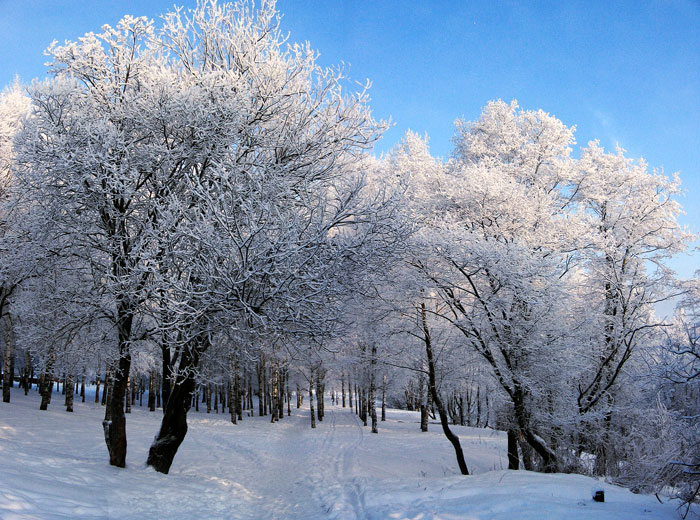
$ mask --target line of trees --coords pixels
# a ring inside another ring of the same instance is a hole
[[[234,424],[246,411],[271,414],[272,422],[284,418],[284,403],[309,395],[312,428],[323,419],[325,397],[353,406],[376,433],[387,402],[421,410],[424,431],[432,412],[454,447],[461,473],[469,473],[453,423],[507,430],[509,468],[603,474],[644,490],[670,484],[692,497],[698,466],[697,281],[679,282],[664,262],[687,247],[693,236],[678,225],[680,183],[594,141],[574,154],[574,130],[549,114],[498,101],[489,103],[475,122],[457,121],[452,158],[444,162],[431,156],[426,140],[410,132],[387,156],[376,158],[369,153],[387,125],[371,118],[367,87],[348,94],[342,69],[321,68],[310,46],[287,43],[273,2],[225,4],[208,1],[189,11],[167,12],[159,26],[144,18],[125,17],[118,25],[48,49],[50,78],[27,87],[9,86],[0,98],[0,313],[3,335],[3,399],[9,402],[13,375],[18,371],[27,390],[36,371],[45,409],[57,374],[64,374],[71,395],[78,380],[103,384],[105,438],[111,465],[125,466],[127,408],[148,387],[148,407],[163,406],[163,421],[148,454],[148,464],[166,474],[187,431],[187,414],[192,404],[228,405]],[[675,321],[664,322],[654,314],[657,303],[681,296]]]

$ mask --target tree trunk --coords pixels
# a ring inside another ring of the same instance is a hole
[[[235,376],[230,375],[229,379],[228,390],[228,395],[229,409],[230,419],[232,424],[237,424],[237,416],[235,404],[235,388],[234,390],[235,382]]]
[[[287,405],[287,415],[291,417],[291,400],[292,396],[289,385],[289,373],[287,368],[286,381]]]
[[[67,377],[68,389],[65,393],[65,404],[67,412],[73,412],[74,396],[73,388],[74,386],[74,377],[71,372]],[[65,382],[64,385],[65,388]]]
[[[175,455],[187,432],[187,413],[191,406],[193,396],[195,392],[195,374],[201,353],[206,349],[206,338],[199,338],[194,345],[189,345],[181,350],[179,367],[171,386],[170,393],[165,409],[159,432],[150,448],[146,463],[157,471],[167,474],[172,464]]]
[[[344,373],[341,373],[341,387],[342,403],[342,407],[345,408],[346,406],[345,388],[345,384]]]
[[[507,445],[508,467],[509,470],[519,470],[518,442],[518,433],[516,429],[510,428],[507,432]]]
[[[107,362],[105,370],[105,374],[103,394],[101,402],[101,405],[106,405],[106,401],[108,397],[109,387],[111,384],[111,375],[110,366]]]
[[[14,367],[14,357],[15,345],[12,319],[9,313],[6,313],[3,319],[4,344],[5,344],[3,363],[3,403],[10,403],[11,390],[10,390],[13,385]]]
[[[117,315],[119,319],[117,323],[118,335],[119,355],[117,368],[112,376],[112,382],[110,386],[110,394],[106,409],[103,424],[104,435],[110,458],[110,464],[119,467],[125,467],[127,446],[126,429],[126,421],[124,413],[124,402],[131,365],[130,345],[133,316],[131,310],[125,302],[121,301],[117,306]]]
[[[284,396],[285,370],[279,370],[278,391],[278,419],[284,419]]]
[[[272,370],[271,377],[270,385],[271,401],[271,423],[277,422],[279,415],[279,371],[276,364],[270,369]]]
[[[156,397],[157,393],[156,384],[156,373],[152,368],[149,372],[148,398],[148,405],[149,411],[154,412],[156,409]]]
[[[325,386],[323,382],[323,379],[325,375],[323,369],[319,369],[317,376],[316,384],[316,388],[317,412],[319,422],[323,420],[324,414],[324,392]]]
[[[376,359],[377,350],[375,345],[373,342],[372,349],[372,354],[370,370],[369,406],[370,407],[371,425],[371,429],[372,433],[378,433],[375,392],[376,392],[375,385]]]
[[[133,392],[132,391],[132,387],[133,385],[130,377],[131,376],[127,377],[125,397],[125,413],[131,413],[132,399]]]
[[[258,412],[260,418],[264,415],[264,411],[263,380],[263,367],[262,356],[258,363],[257,371],[258,385]]]
[[[313,389],[313,384],[314,380],[313,375],[313,370],[311,370],[309,382],[309,405],[310,409],[311,429],[316,428],[316,422],[314,410]]]
[[[425,304],[421,302],[421,321],[423,329],[423,338],[426,350],[426,357],[428,362],[429,380],[428,384],[432,397],[433,401],[437,406],[443,431],[445,435],[452,444],[455,451],[458,464],[462,475],[469,475],[468,470],[458,436],[453,433],[449,427],[447,415],[436,387],[436,379],[434,359],[432,349],[431,335],[428,327]]]
[[[385,373],[383,376],[382,394],[381,417],[381,421],[386,421],[386,393],[387,377]]]
[[[41,376],[41,382],[39,391],[41,396],[40,410],[46,410],[51,400],[51,396],[53,389],[53,382],[54,376],[53,371],[56,358],[55,352],[51,346],[50,348],[47,365]]]

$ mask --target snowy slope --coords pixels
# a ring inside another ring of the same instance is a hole
[[[38,411],[39,399],[33,391],[27,398],[15,390],[10,404],[0,404],[0,519],[31,519],[178,518],[305,519],[323,518],[460,519],[678,519],[676,504],[661,504],[653,497],[633,494],[626,490],[605,484],[606,503],[593,503],[590,490],[598,482],[578,475],[549,475],[505,470],[505,435],[489,430],[457,427],[473,477],[458,476],[452,448],[435,423],[430,425],[430,433],[420,433],[416,413],[390,410],[387,423],[380,423],[380,434],[372,435],[349,410],[327,405],[326,417],[316,430],[309,429],[307,410],[294,410],[278,424],[269,424],[268,418],[248,417],[234,427],[224,415],[191,412],[189,432],[168,475],[161,475],[144,466],[148,445],[158,429],[161,412],[151,413],[137,406],[127,418],[128,446],[127,469],[110,468],[101,430],[102,408],[91,403],[76,403],[74,414],[67,414],[60,405],[61,396],[56,396],[48,412]]]

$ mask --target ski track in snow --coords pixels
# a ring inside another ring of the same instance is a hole
[[[0,403],[0,520],[106,519],[331,519],[494,520],[589,519],[612,520],[679,519],[675,503],[658,504],[657,499],[605,484],[606,504],[592,502],[590,492],[596,480],[577,475],[548,475],[504,470],[506,442],[503,432],[456,426],[472,476],[460,477],[452,449],[436,423],[431,423],[429,433],[420,433],[418,412],[389,410],[387,422],[379,422],[379,434],[371,434],[351,409],[327,404],[325,417],[314,430],[309,427],[308,408],[295,409],[276,424],[269,424],[270,417],[244,417],[237,426],[230,423],[229,415],[192,411],[188,417],[189,431],[168,475],[159,474],[144,465],[150,443],[158,429],[162,414],[135,406],[127,418],[128,450],[126,469],[110,468],[102,433],[103,408],[88,395],[86,404],[75,402],[75,413],[67,414],[61,405],[63,396],[56,395],[47,412],[39,412],[36,392],[26,396],[14,389],[11,404]]]

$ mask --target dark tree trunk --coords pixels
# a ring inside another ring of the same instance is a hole
[[[105,373],[104,386],[103,393],[101,401],[101,405],[105,405],[108,397],[109,388],[111,384],[111,373],[109,364],[106,364]]]
[[[311,428],[316,428],[316,422],[314,409],[313,390],[313,384],[314,380],[313,373],[313,369],[310,374],[309,385],[309,404],[310,410]]]
[[[126,428],[126,421],[124,413],[124,401],[126,394],[131,362],[130,347],[131,332],[133,320],[133,314],[128,304],[122,301],[117,304],[117,315],[119,319],[117,324],[118,334],[119,354],[118,365],[112,377],[109,393],[110,393],[103,422],[104,435],[110,458],[110,464],[119,467],[125,467],[127,447]]]
[[[25,367],[23,373],[23,387],[26,396],[31,388],[31,382],[32,376],[31,378],[32,368],[32,362],[29,350],[25,350]]]
[[[262,357],[258,363],[257,371],[258,383],[258,396],[259,400],[258,405],[258,411],[260,417],[264,416],[264,399],[263,368],[263,362]]]
[[[428,384],[432,397],[433,401],[437,407],[443,431],[445,435],[452,444],[455,451],[458,464],[462,475],[469,475],[468,469],[465,461],[464,456],[458,436],[453,433],[449,427],[447,414],[445,410],[441,399],[437,391],[435,368],[430,331],[428,327],[425,304],[421,302],[421,321],[423,329],[423,338],[426,350],[426,357],[428,362],[429,380]]]
[[[287,415],[291,417],[291,399],[292,397],[289,385],[289,375],[288,370],[287,368],[286,381],[287,405]]]
[[[325,375],[323,369],[319,369],[317,380],[316,388],[317,410],[318,420],[322,422],[324,415],[324,400],[325,386],[323,382],[323,379]]]
[[[149,450],[147,465],[152,466],[156,471],[167,474],[172,464],[175,455],[187,432],[187,413],[190,409],[195,388],[195,372],[199,362],[199,358],[205,347],[205,341],[201,339],[189,348],[184,348],[181,353],[179,367],[171,387],[169,397],[165,407],[164,413],[159,432]]]
[[[165,410],[171,389],[172,365],[170,348],[169,346],[161,345],[162,359],[162,365],[161,398],[163,411]]]
[[[283,420],[284,416],[284,393],[285,373],[284,369],[279,371],[278,390],[278,418]]]
[[[52,347],[48,357],[48,362],[46,367],[40,378],[41,382],[39,390],[41,397],[40,410],[46,410],[51,400],[51,396],[53,389],[53,380],[54,376],[53,371],[56,357]]]
[[[66,382],[69,384],[68,389],[65,393],[65,404],[67,412],[73,412],[74,396],[73,388],[74,386],[74,378],[72,374],[67,376]],[[65,388],[65,382],[64,385]]]
[[[235,376],[231,375],[229,378],[228,389],[228,395],[229,409],[230,419],[232,424],[237,424],[237,416],[235,402]]]
[[[271,403],[271,421],[269,421],[273,423],[278,420],[279,412],[279,371],[276,364],[272,368],[271,379],[270,383]]]
[[[556,472],[558,467],[558,463],[556,455],[547,445],[543,439],[536,434],[530,426],[530,422],[528,419],[525,406],[525,396],[524,391],[517,386],[512,396],[514,406],[515,418],[522,434],[527,442],[542,460],[542,470],[546,473]]]
[[[381,414],[381,421],[386,421],[386,374],[384,374],[383,377],[382,395]]]
[[[518,433],[516,429],[510,428],[507,432],[507,445],[508,465],[508,469],[513,470],[519,470],[518,442]]]
[[[132,399],[133,391],[132,393],[132,388],[133,384],[129,375],[126,382],[125,401],[125,413],[131,413]]]
[[[342,407],[345,408],[346,406],[345,387],[345,380],[344,375],[345,374],[341,373],[341,387],[342,403]]]
[[[10,403],[11,389],[13,385],[14,367],[14,353],[15,349],[14,340],[14,334],[12,320],[9,314],[5,314],[3,321],[4,342],[3,375],[3,403]]]
[[[150,370],[149,373],[148,398],[148,407],[151,412],[156,411],[156,397],[157,393],[156,384],[156,374],[154,370]]]
[[[240,365],[238,352],[235,357],[234,372],[234,376],[236,384],[235,387],[235,407],[238,420],[242,420],[242,398],[243,390],[240,372]]]
[[[371,429],[372,433],[378,433],[375,391],[376,393],[376,385],[375,381],[376,371],[376,357],[377,351],[376,346],[373,342],[372,349],[372,354],[370,370],[369,404],[371,420]]]

